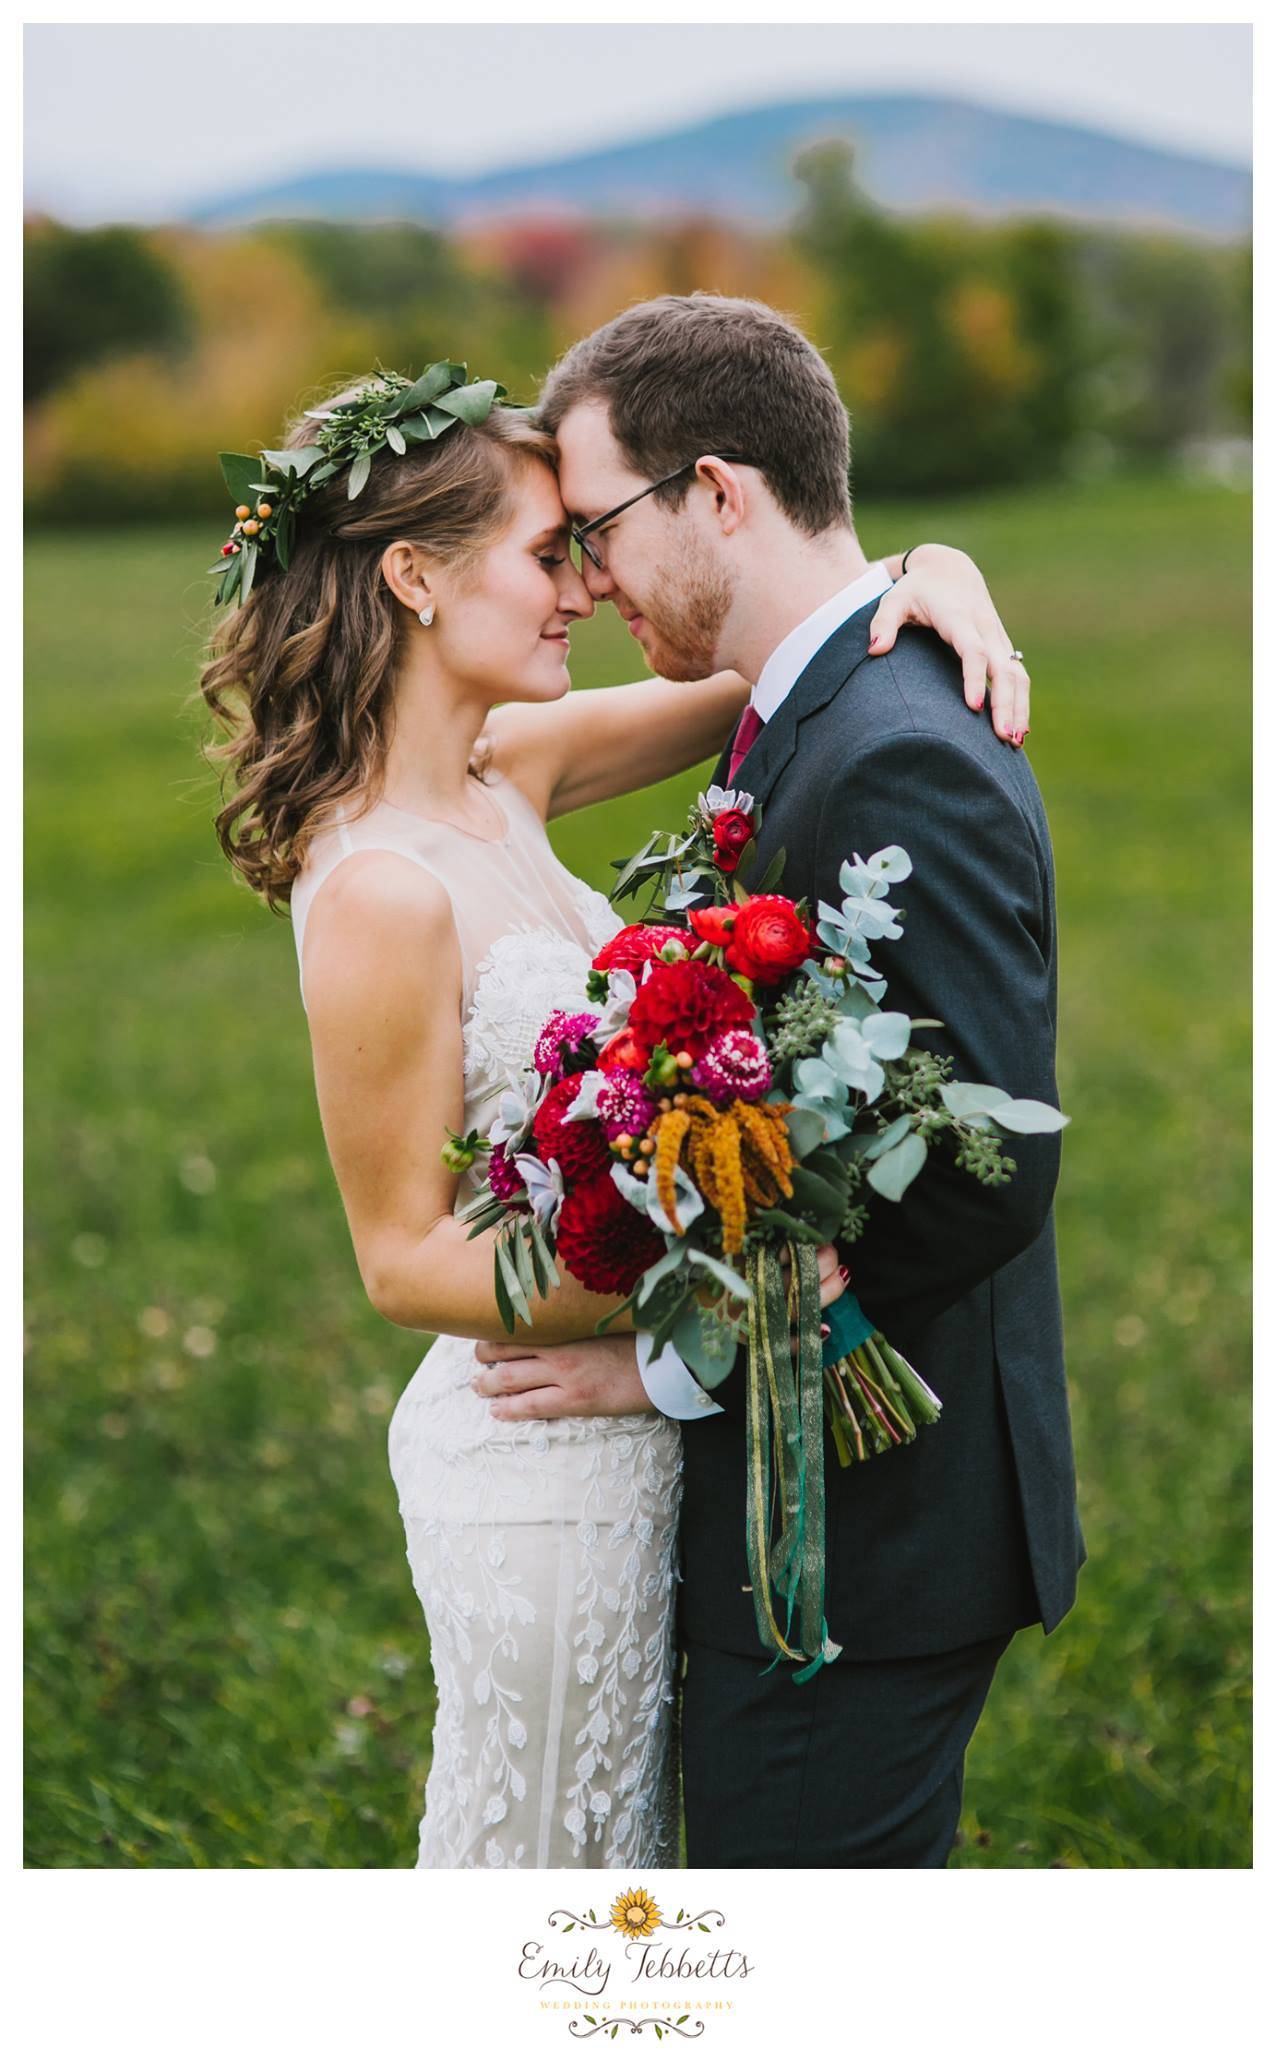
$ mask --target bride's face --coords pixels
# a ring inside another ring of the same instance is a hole
[[[591,616],[595,605],[570,558],[566,515],[554,474],[542,462],[518,461],[512,485],[513,513],[503,532],[460,574],[437,578],[436,623],[428,630],[437,635],[437,651],[453,675],[496,701],[550,701],[563,696],[570,687],[568,633],[573,622]]]

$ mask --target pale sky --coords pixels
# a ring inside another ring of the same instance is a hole
[[[890,90],[949,94],[1248,165],[1252,148],[1251,35],[1248,25],[1086,24],[717,25],[224,24],[53,24],[28,26],[25,38],[27,204],[75,222],[169,219],[212,197],[303,171],[358,166],[473,172],[530,159],[562,156],[766,101]]]

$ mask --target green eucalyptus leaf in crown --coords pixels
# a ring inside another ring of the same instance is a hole
[[[348,498],[354,501],[366,485],[373,461],[384,452],[399,458],[411,447],[437,439],[456,426],[480,424],[507,395],[505,387],[491,380],[467,381],[467,365],[445,361],[430,365],[415,381],[381,367],[365,387],[345,400],[305,413],[320,424],[315,441],[301,448],[263,451],[257,455],[222,453],[218,460],[235,508],[235,524],[210,574],[218,579],[215,604],[246,600],[255,582],[276,567],[286,569],[291,556],[297,513],[306,500],[348,467]]]

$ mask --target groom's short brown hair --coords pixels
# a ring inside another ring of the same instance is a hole
[[[702,455],[735,452],[754,456],[775,499],[795,526],[812,534],[851,524],[849,422],[832,374],[817,350],[796,327],[772,308],[752,300],[698,293],[683,296],[667,295],[637,304],[573,346],[550,372],[538,407],[538,422],[553,432],[572,406],[595,399],[606,403],[612,432],[631,465],[646,478],[661,476]],[[666,503],[680,503],[691,483],[688,476],[658,494]]]

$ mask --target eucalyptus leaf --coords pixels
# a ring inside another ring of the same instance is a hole
[[[786,1129],[791,1149],[798,1160],[803,1159],[818,1146],[825,1142],[826,1124],[824,1116],[814,1109],[802,1107],[791,1111],[786,1121]]]
[[[866,866],[875,879],[891,884],[907,880],[913,872],[913,864],[907,852],[899,846],[891,846],[881,850],[869,857]]]
[[[671,1334],[691,1295],[691,1286],[676,1274],[665,1280],[656,1291],[650,1306],[650,1315],[646,1326],[651,1332],[655,1349],[659,1350],[669,1341]]]
[[[813,1221],[830,1239],[836,1235],[843,1219],[846,1206],[846,1191],[833,1188],[822,1175],[804,1166],[794,1166],[791,1174],[793,1189],[792,1204],[804,1218]]]
[[[870,1166],[867,1175],[868,1182],[877,1193],[892,1201],[898,1202],[926,1163],[927,1149],[925,1141],[914,1131]]]
[[[636,1299],[639,1307],[645,1306],[661,1282],[684,1266],[686,1262],[686,1247],[678,1245],[667,1253],[643,1275],[637,1289]]]
[[[1004,1129],[1021,1134],[1040,1134],[1058,1131],[1068,1124],[1069,1118],[1059,1110],[1044,1102],[1026,1098],[1006,1102],[989,1110],[988,1115]]]
[[[904,1012],[878,1012],[865,1018],[860,1026],[862,1037],[876,1059],[885,1061],[899,1058],[908,1047],[911,1030],[910,1020]]]
[[[392,423],[387,423],[385,434],[386,442],[396,455],[401,455],[406,452],[407,444],[403,435],[397,426]]]
[[[765,1226],[767,1230],[796,1242],[808,1244],[818,1247],[827,1240],[819,1229],[786,1211],[778,1209],[758,1210],[755,1214],[755,1221]]]
[[[254,542],[248,541],[243,544],[243,550],[241,558],[240,595],[241,602],[245,602],[251,593],[258,557],[258,549]]]
[[[991,1085],[967,1083],[950,1083],[941,1086],[939,1093],[944,1106],[955,1116],[964,1118],[973,1114],[991,1112],[1011,1100],[1007,1091]]]
[[[360,494],[366,483],[371,469],[371,454],[365,451],[356,458],[351,467],[348,485],[348,499],[353,500]]]
[[[869,1140],[859,1155],[867,1162],[876,1160],[902,1142],[912,1127],[912,1115],[902,1115],[883,1131]]]
[[[682,1311],[671,1333],[671,1340],[679,1355],[704,1388],[711,1389],[726,1379],[735,1364],[738,1345],[730,1330],[712,1314],[693,1304]]]
[[[723,1262],[691,1246],[688,1250],[688,1258],[694,1264],[707,1270],[735,1298],[747,1303],[751,1298],[751,1291],[748,1281],[735,1269]]]

